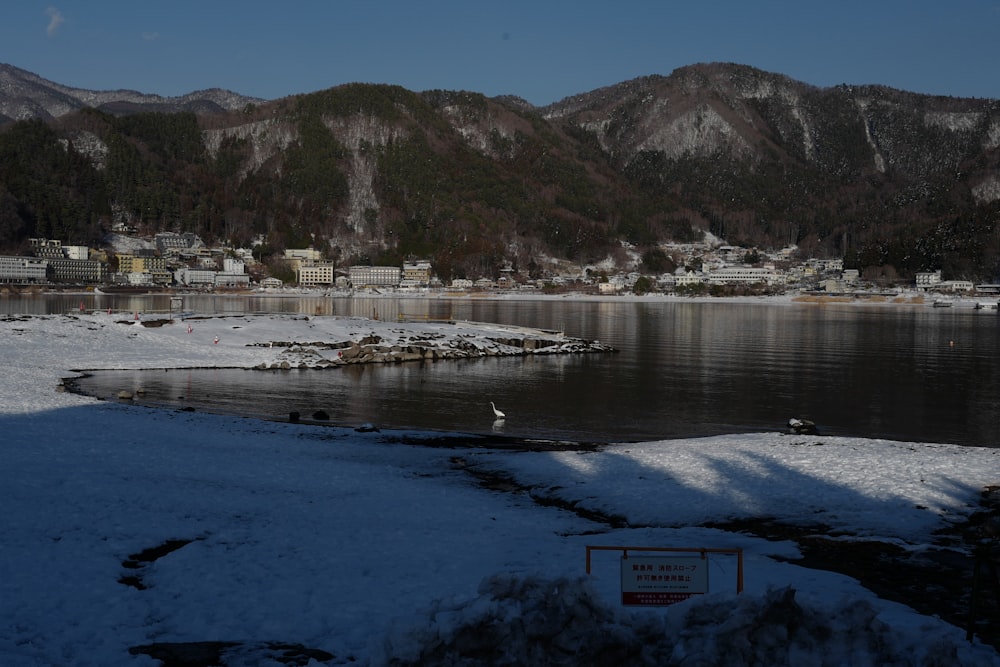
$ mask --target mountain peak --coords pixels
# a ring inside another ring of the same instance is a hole
[[[95,108],[117,114],[144,111],[211,113],[221,111],[240,109],[251,103],[259,103],[263,100],[216,88],[192,92],[181,96],[171,97],[130,90],[94,91],[65,86],[48,80],[36,74],[5,63],[0,63],[0,121],[40,118],[47,120],[59,117],[82,108]]]

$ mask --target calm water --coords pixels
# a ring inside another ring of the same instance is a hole
[[[181,310],[196,313],[289,312],[330,315],[449,318],[506,323],[563,330],[570,335],[599,340],[619,348],[619,354],[536,357],[357,366],[324,371],[185,370],[99,373],[80,383],[86,392],[110,398],[122,389],[145,389],[144,402],[281,418],[296,410],[305,416],[324,409],[337,424],[482,432],[497,430],[513,435],[585,441],[622,441],[782,429],[790,416],[813,419],[824,434],[994,446],[1000,443],[1000,362],[997,312],[923,306],[833,306],[714,302],[534,301],[367,298],[186,296]],[[170,310],[169,297],[85,296],[84,307],[149,312]],[[34,309],[0,298],[0,312],[63,312],[79,309],[80,296],[32,299]],[[493,424],[490,400],[509,415],[504,424]]]

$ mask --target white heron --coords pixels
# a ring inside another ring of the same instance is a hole
[[[493,402],[491,401],[490,403],[492,407],[496,419],[505,419],[505,413],[504,413],[496,408]]]

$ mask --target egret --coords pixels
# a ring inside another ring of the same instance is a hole
[[[506,414],[496,408],[493,402],[491,401],[490,403],[491,405],[496,418],[499,419],[504,419]]]

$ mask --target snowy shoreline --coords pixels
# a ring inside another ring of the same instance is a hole
[[[662,636],[661,657],[709,664],[881,664],[1000,664],[993,648],[965,640],[963,629],[878,598],[850,577],[796,566],[797,545],[702,527],[732,519],[767,517],[803,527],[822,523],[843,539],[876,539],[918,554],[933,543],[935,531],[966,520],[976,509],[981,489],[1000,482],[1000,449],[836,437],[753,434],[614,445],[590,451],[508,451],[492,448],[442,449],[415,445],[419,432],[394,441],[385,434],[137,407],[58,391],[60,382],[81,368],[244,367],[277,362],[285,350],[258,343],[280,340],[315,341],[340,337],[437,335],[451,325],[287,316],[219,317],[151,328],[98,313],[0,318],[0,357],[6,371],[0,383],[0,504],[5,510],[0,532],[0,663],[12,665],[158,663],[129,649],[156,643],[235,642],[232,664],[273,664],[246,654],[264,642],[292,642],[334,656],[312,664],[417,664],[428,647],[455,639],[470,622],[512,628],[513,617],[565,613],[570,600],[600,606],[576,622],[570,650],[595,651],[587,637],[610,637],[608,622],[632,639]],[[601,556],[589,578],[583,572],[584,549],[590,544],[743,548],[747,590],[737,598],[731,561],[714,561],[712,594],[664,609],[620,608],[617,556]],[[783,627],[784,643],[766,650],[747,638],[724,660],[719,637],[774,605],[790,605],[777,591],[793,587],[802,633],[820,617],[823,631],[808,635]],[[143,590],[122,583],[130,557],[172,541],[183,545],[142,567]],[[470,472],[501,477],[532,492],[499,493],[483,487]],[[513,633],[501,642],[513,655],[531,642]],[[553,582],[562,582],[562,604],[549,595]],[[617,528],[586,516],[622,517]]]

